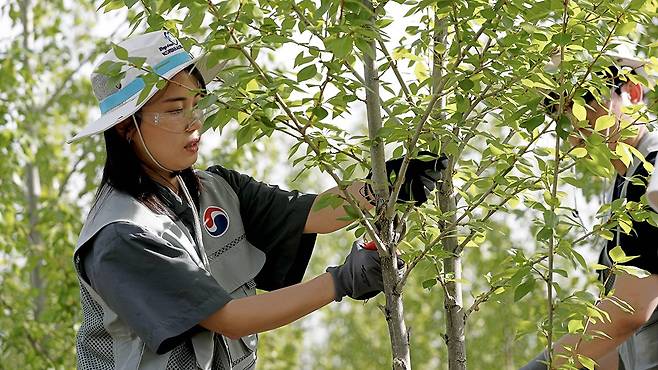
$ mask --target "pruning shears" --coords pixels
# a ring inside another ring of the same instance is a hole
[[[372,241],[365,243],[360,247],[367,250],[371,250],[376,251],[377,249],[375,241]]]

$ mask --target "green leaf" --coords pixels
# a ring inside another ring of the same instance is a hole
[[[422,287],[425,289],[429,289],[438,283],[436,278],[432,278],[434,279],[429,279],[422,282]]]
[[[221,131],[226,124],[233,118],[238,114],[234,110],[226,109],[220,109],[219,111],[213,114],[206,119],[203,125],[208,127],[206,128],[213,128],[217,129],[217,128]]]
[[[146,57],[128,57],[128,62],[138,68],[142,68],[146,60]]]
[[[640,278],[644,278],[649,276],[652,274],[647,271],[643,269],[633,266],[622,265],[618,265],[617,264],[616,269],[623,271],[629,274],[630,275]]]
[[[474,86],[474,82],[471,80],[467,78],[465,79],[464,79],[459,82],[459,86],[465,91],[467,91],[471,90]]]
[[[615,31],[616,34],[619,35],[626,37],[627,36],[631,33],[634,32],[637,26],[637,23],[633,22],[627,22],[618,26]]]
[[[342,198],[338,194],[326,193],[319,196],[314,202],[312,208],[313,211],[318,211],[325,208],[330,207],[334,209],[338,208],[340,206],[344,203]]]
[[[376,58],[376,54],[372,48],[370,43],[363,39],[356,39],[355,42],[355,46],[356,46],[358,50],[367,55],[371,58],[374,59]]]
[[[313,64],[312,64],[305,67],[297,73],[297,81],[300,82],[313,78],[317,73],[317,69],[315,65]]]
[[[626,257],[625,253],[621,247],[619,246],[617,246],[613,248],[613,249],[609,251],[609,255],[612,260],[612,261],[616,262],[620,259],[624,257]]]
[[[542,227],[538,233],[537,233],[536,237],[538,241],[543,241],[548,240],[551,236],[554,230],[548,227]]]
[[[516,302],[518,301],[533,290],[536,284],[536,282],[533,277],[529,277],[529,278],[515,289],[514,294],[514,301]]]
[[[274,35],[267,35],[262,37],[262,41],[268,44],[280,44],[289,42],[290,40],[289,38],[281,35],[272,34]]]
[[[571,152],[572,155],[577,158],[582,158],[586,156],[587,156],[587,152],[586,148],[580,147],[573,149]]]
[[[155,83],[146,83],[144,88],[140,93],[138,99],[138,104],[144,101],[148,96],[150,92],[155,85]]]
[[[574,116],[578,121],[582,121],[586,120],[587,116],[586,108],[577,100],[574,100],[573,103],[572,112]]]
[[[578,360],[582,366],[583,365],[586,368],[590,370],[594,370],[597,364],[596,363],[596,362],[588,357],[584,356],[579,354],[580,355],[577,355]]]
[[[107,0],[97,9],[99,9],[103,8],[105,13],[115,10],[123,8],[124,6],[123,0]]]
[[[217,102],[218,98],[217,95],[213,94],[209,94],[202,98],[195,106],[199,109],[204,109],[208,108]]]
[[[569,34],[560,33],[553,35],[552,40],[555,43],[561,46],[563,46],[568,45],[571,41],[571,35]]]
[[[194,6],[190,6],[190,8],[183,22],[182,26],[185,32],[189,33],[193,33],[199,30],[202,23],[206,14],[206,4],[195,4]]]
[[[118,59],[123,60],[128,60],[129,54],[128,56],[128,51],[124,48],[118,45],[113,43],[112,46],[112,48],[114,52]]]
[[[317,120],[322,120],[326,117],[328,116],[328,112],[323,108],[320,106],[316,106],[318,107],[314,107],[312,111],[313,114]]]
[[[611,127],[615,124],[616,120],[614,116],[609,115],[605,115],[598,118],[597,119],[595,125],[595,131],[601,131]]]
[[[240,147],[248,143],[251,143],[256,134],[257,130],[254,126],[249,124],[244,126],[239,129],[236,136],[237,146]]]
[[[619,142],[615,148],[615,152],[624,165],[628,167],[629,166],[632,159],[631,151],[629,149],[629,145],[622,142]]]
[[[627,257],[621,246],[617,246],[613,248],[613,249],[609,251],[609,255],[612,261],[616,263],[625,263],[638,257],[640,256],[628,256]]]
[[[344,204],[343,207],[343,208],[348,216],[349,216],[353,219],[357,219],[360,218],[360,215],[357,209],[356,209],[352,206],[348,204]]]
[[[646,161],[645,157],[642,154],[638,149],[632,146],[628,145],[627,147],[630,152],[636,157],[642,161],[644,169],[649,173],[653,173],[654,171],[654,166],[650,162]]]
[[[350,54],[352,50],[353,46],[353,41],[351,37],[344,36],[325,40],[325,46],[338,58],[343,58]]]
[[[111,3],[112,1],[116,1],[114,0],[104,0],[98,7],[96,10],[98,11],[99,10]]]
[[[545,117],[544,114],[539,114],[527,120],[520,124],[520,127],[525,129],[529,132],[531,132],[545,121]]]
[[[572,129],[572,126],[571,121],[567,116],[566,114],[563,114],[559,119],[557,122],[556,129],[558,135],[561,139],[565,140],[569,135]]]
[[[570,320],[568,323],[568,332],[572,334],[577,333],[584,328],[582,321],[583,320]]]
[[[296,67],[310,62],[314,60],[316,58],[313,56],[304,56],[304,52],[300,52],[297,56],[294,61],[294,66]]]
[[[599,235],[606,240],[610,241],[613,240],[614,236],[614,234],[609,230],[603,229],[599,231]]]
[[[230,47],[226,47],[222,49],[212,51],[208,57],[208,66],[212,66],[216,65],[219,60],[231,60],[237,58],[242,54],[240,50],[236,48]]]
[[[102,63],[97,67],[96,66],[95,72],[100,74],[107,75],[113,72],[120,70],[123,63],[120,62],[106,61]]]
[[[602,264],[595,263],[591,266],[594,270],[598,271],[599,270],[608,270],[610,267],[607,266]]]
[[[625,214],[618,219],[618,222],[619,226],[625,234],[629,234],[632,230],[632,222]]]

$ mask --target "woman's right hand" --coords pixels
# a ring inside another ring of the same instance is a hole
[[[344,296],[348,296],[354,299],[361,300],[369,299],[375,296],[384,290],[383,283],[381,265],[379,255],[377,251],[363,248],[365,244],[363,240],[357,240],[353,244],[350,252],[342,265],[329,267],[325,270],[330,273],[334,282],[336,296],[335,301],[340,302]]]

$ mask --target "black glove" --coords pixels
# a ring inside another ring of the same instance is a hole
[[[365,243],[361,240],[357,240],[353,244],[350,252],[342,265],[329,267],[325,270],[332,275],[334,282],[336,296],[335,301],[340,302],[344,296],[348,296],[354,299],[361,300],[369,299],[383,291],[383,284],[381,267],[379,255],[377,251],[364,248]]]
[[[403,202],[415,201],[415,205],[419,206],[426,202],[429,195],[436,187],[436,183],[440,178],[440,172],[448,167],[448,158],[444,155],[439,156],[428,151],[420,151],[419,155],[424,156],[428,156],[435,159],[427,161],[415,158],[411,158],[405,175],[405,179],[398,196],[398,201],[405,201]],[[391,179],[393,173],[396,178],[402,165],[403,157],[386,161],[386,166],[387,176],[389,180],[389,186],[393,186],[394,180]],[[374,203],[372,188],[368,183],[365,188],[365,198]],[[367,179],[372,178],[372,173],[368,173]]]

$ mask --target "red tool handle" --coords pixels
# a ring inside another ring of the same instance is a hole
[[[363,248],[368,250],[372,250],[376,251],[377,249],[375,241],[371,241],[369,242],[364,244],[363,247]]]

